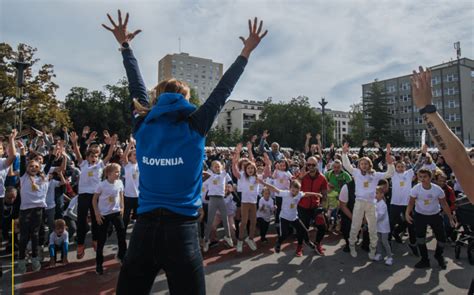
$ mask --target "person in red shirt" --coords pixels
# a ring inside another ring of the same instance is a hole
[[[445,194],[446,200],[449,206],[451,213],[455,212],[456,204],[456,198],[455,194],[454,189],[447,184],[447,177],[445,173],[441,169],[437,169],[434,176],[434,183],[441,187]],[[456,233],[453,228],[450,224],[449,220],[446,215],[443,215],[446,234],[446,237],[454,241],[456,240]]]
[[[324,250],[321,244],[327,229],[326,221],[324,217],[324,212],[321,206],[321,197],[314,195],[310,197],[301,199],[298,205],[298,214],[300,219],[308,230],[309,230],[310,225],[313,218],[315,219],[315,223],[317,230],[315,241],[315,251],[320,255],[324,255]],[[323,199],[327,198],[328,183],[324,175],[319,172],[317,166],[319,161],[314,157],[310,157],[307,161],[304,170],[305,170],[299,177],[301,184],[301,190],[304,192],[309,192],[321,194]]]

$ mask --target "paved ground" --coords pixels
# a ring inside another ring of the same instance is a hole
[[[341,250],[342,243],[337,236],[326,237],[326,256],[322,257],[316,255],[306,248],[303,257],[294,257],[295,244],[285,244],[280,254],[275,254],[272,248],[276,236],[271,236],[269,244],[260,246],[256,252],[251,252],[248,248],[244,248],[244,253],[239,254],[233,249],[226,249],[222,244],[212,249],[204,256],[207,294],[361,294],[467,294],[470,283],[474,276],[474,266],[469,265],[464,250],[460,260],[454,260],[454,250],[450,246],[446,251],[448,266],[447,270],[441,270],[432,258],[433,269],[416,270],[412,267],[418,259],[408,254],[406,246],[394,243],[395,263],[390,267],[380,262],[369,262],[365,251],[359,250],[358,256],[355,260]],[[71,263],[67,266],[60,266],[53,269],[44,269],[36,273],[30,273],[20,276],[15,276],[15,294],[113,294],[120,266],[114,259],[115,248],[112,239],[106,249],[105,273],[102,277],[95,274],[94,251],[87,248],[85,259],[76,262],[74,247],[70,254]],[[153,288],[153,294],[168,294],[165,274],[159,274]],[[10,294],[11,272],[5,266],[0,294]],[[433,250],[436,242],[430,241],[429,248]],[[3,257],[4,266],[7,260]]]

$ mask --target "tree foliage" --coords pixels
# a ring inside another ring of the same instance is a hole
[[[219,127],[211,129],[206,138],[206,146],[210,146],[213,141],[217,146],[234,146],[238,143],[242,141],[242,134],[238,129],[234,129],[230,134],[228,133],[227,132],[223,126],[219,126]]]
[[[353,146],[359,146],[365,138],[364,131],[364,122],[363,105],[361,102],[351,105],[350,114],[351,118],[349,122],[350,130],[348,135],[345,139]]]
[[[197,91],[193,88],[191,88],[190,91],[190,103],[194,104],[197,107],[199,107],[202,103],[198,95]]]

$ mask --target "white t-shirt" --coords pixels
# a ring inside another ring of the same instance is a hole
[[[240,184],[241,191],[242,195],[242,199],[241,202],[244,203],[250,203],[255,204],[257,203],[257,199],[259,192],[259,185],[256,181],[256,176],[252,176],[248,178],[246,176],[244,172],[241,172],[240,178],[238,181]]]
[[[55,208],[56,205],[55,200],[55,189],[61,185],[61,182],[54,179],[51,179],[49,182],[46,199],[46,209],[51,209]]]
[[[223,199],[226,206],[226,210],[227,216],[234,216],[236,212],[237,209],[236,204],[233,200],[233,196],[232,194],[228,194],[228,195],[223,198],[225,199]],[[216,213],[216,214],[220,215],[220,212],[219,209]]]
[[[77,220],[77,216],[78,202],[78,196],[74,196],[69,203],[67,210],[66,208],[65,216],[67,216],[73,220]]]
[[[282,197],[282,206],[281,210],[280,217],[285,219],[289,221],[295,221],[298,217],[297,206],[300,200],[303,196],[304,195],[300,192],[297,196],[293,196],[290,191],[283,191],[280,193],[280,197]]]
[[[411,188],[412,180],[414,176],[414,170],[410,169],[402,173],[395,172],[392,178],[392,193],[391,204],[403,206],[407,206],[409,201]]]
[[[107,180],[103,180],[99,185],[95,193],[99,193],[98,202],[98,207],[100,214],[104,216],[107,215],[119,212],[121,211],[121,199],[120,197],[124,190],[123,184],[121,180],[117,180],[113,183],[111,183]]]
[[[375,172],[372,174],[367,173],[363,176],[359,168],[353,168],[353,176],[355,180],[355,191],[356,199],[363,200],[370,202],[375,202],[375,192],[379,181],[385,177],[385,172]]]
[[[4,198],[5,196],[5,182],[8,172],[8,167],[5,169],[1,169],[2,164],[0,161],[0,199]],[[1,160],[3,160],[2,158]]]
[[[215,174],[215,173],[211,171],[211,175],[206,181],[208,189],[208,195],[211,196],[222,196],[222,198],[225,194],[225,188],[227,183],[232,181],[231,177],[230,177],[226,171],[223,171],[219,174]]]
[[[345,203],[348,203],[349,199],[349,194],[347,185],[345,183],[341,189],[339,196],[339,201],[341,201]]]
[[[274,210],[274,201],[271,197],[267,200],[266,201],[263,197],[259,199],[258,206],[257,215],[256,213],[257,218],[262,218],[269,223]]]
[[[102,160],[97,163],[91,166],[88,161],[84,160],[79,167],[81,170],[78,187],[78,193],[81,194],[86,193],[91,194],[95,193],[101,181],[102,173],[105,166]]]
[[[388,209],[386,204],[384,200],[379,200],[381,201],[377,201],[376,206],[377,226],[377,232],[382,233],[390,233],[390,225],[389,220]]]
[[[276,170],[274,173],[274,177],[273,182],[275,187],[281,190],[289,190],[291,180],[292,176],[290,172],[286,171],[284,171]]]
[[[202,184],[201,195],[201,199],[203,203],[207,204],[209,201],[205,198],[208,192],[208,185],[207,180]]]
[[[427,215],[434,215],[440,213],[441,207],[439,203],[439,199],[445,198],[445,194],[442,188],[435,184],[431,183],[431,188],[427,190],[423,188],[422,184],[420,183],[412,188],[410,196],[416,199],[415,204],[415,211],[420,214]]]
[[[49,239],[49,243],[50,247],[52,245],[60,246],[64,243],[69,243],[69,240],[68,233],[65,229],[64,232],[59,236],[54,232],[51,233]]]
[[[48,189],[49,183],[46,179],[44,180],[39,176],[34,176],[33,179],[34,183],[32,183],[31,178],[26,172],[20,179],[20,189],[21,201],[20,210],[24,210],[34,208],[46,208],[46,197]]]
[[[129,162],[124,168],[124,173],[125,183],[124,194],[126,197],[133,198],[137,198],[139,192],[138,188],[139,184],[139,176],[138,163],[132,164],[134,163]]]

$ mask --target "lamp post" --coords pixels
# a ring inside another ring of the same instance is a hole
[[[25,84],[24,83],[24,72],[27,68],[31,66],[31,63],[25,61],[24,53],[20,45],[18,47],[18,56],[17,60],[13,63],[17,71],[17,79],[16,84],[17,88],[16,95],[17,105],[15,115],[15,128],[20,132],[22,128],[22,116],[23,110],[22,108],[23,92]]]
[[[328,102],[325,99],[325,97],[322,97],[320,102],[317,102],[321,105],[322,109],[322,147],[320,148],[324,149],[325,147],[326,138],[325,137],[325,106],[326,106]]]

